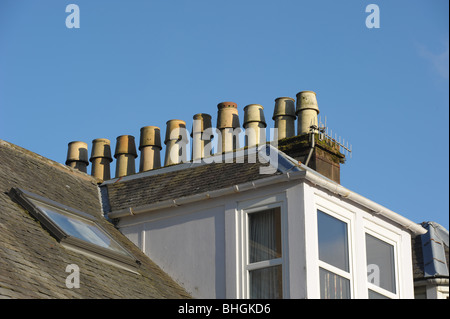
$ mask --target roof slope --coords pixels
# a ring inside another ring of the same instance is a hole
[[[103,217],[96,180],[89,176],[42,157],[10,143],[0,140],[0,298],[190,298],[187,293]],[[21,206],[12,200],[7,193],[14,187],[21,188],[65,205],[95,216],[97,221],[117,241],[137,258],[142,264],[136,268],[136,273],[93,259],[65,248],[54,238]],[[68,264],[77,264],[80,270],[80,288],[68,289],[65,284],[68,274],[65,270]]]
[[[429,278],[448,278],[449,274],[449,234],[447,230],[440,225],[434,222],[425,222],[421,225],[429,231],[422,235],[412,236],[412,245],[413,275],[415,280],[419,280]]]
[[[187,169],[182,164],[173,166],[172,170],[156,169],[149,174],[143,173],[134,175],[130,178],[125,180],[116,180],[113,182],[104,183],[102,187],[107,188],[110,210],[115,211],[132,207],[137,207],[164,201],[221,189],[232,186],[261,179],[271,175],[260,174],[260,168],[268,164],[259,162],[253,163],[249,163],[246,156],[242,162],[234,163],[216,163],[193,165]],[[275,174],[282,174],[278,172]]]

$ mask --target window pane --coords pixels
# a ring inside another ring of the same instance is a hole
[[[317,212],[318,218],[318,229],[319,251],[319,259],[329,264],[348,272],[349,268],[348,241],[347,228],[347,224],[331,216],[320,211]]]
[[[32,202],[50,219],[68,235],[85,241],[104,248],[110,249],[121,254],[128,255],[128,253],[123,249],[93,222],[76,216],[71,214],[64,214],[59,212],[55,209],[52,209],[46,205],[43,205],[38,202],[34,201]]]
[[[269,210],[248,214],[249,226],[249,262],[253,263],[266,260],[269,260],[281,257],[281,219],[280,208],[275,208]]]
[[[396,293],[395,276],[394,247],[391,245],[373,236],[366,234],[367,269],[368,273],[368,281],[376,285],[393,293]]]
[[[388,297],[378,293],[374,291],[369,289],[368,292],[369,294],[368,295],[369,299],[391,299],[389,298]]]
[[[320,285],[321,299],[350,299],[350,281],[347,279],[333,273],[322,268],[320,268]]]
[[[250,278],[250,298],[255,299],[282,299],[282,265],[270,267],[249,271]]]

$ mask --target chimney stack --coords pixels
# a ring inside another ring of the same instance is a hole
[[[92,166],[91,175],[101,180],[110,180],[110,164],[112,160],[110,145],[110,140],[103,138],[93,139],[92,144],[93,144],[91,154],[90,161],[92,162]]]
[[[153,126],[145,126],[140,129],[140,142],[139,149],[141,153],[139,172],[143,172],[161,167],[160,152],[162,150],[160,134],[160,128]]]
[[[116,138],[116,145],[114,157],[117,159],[116,165],[116,178],[130,175],[135,174],[135,159],[137,155],[134,136],[128,135],[123,135]]]
[[[213,135],[204,136],[204,131],[207,130],[209,131],[212,127],[211,119],[211,115],[203,113],[198,113],[193,116],[192,137],[193,146],[192,147],[192,161],[198,160],[211,155],[210,152],[211,148],[209,148],[209,154],[205,154],[205,146],[211,143]]]
[[[174,119],[166,122],[166,132],[164,144],[166,145],[165,161],[164,166],[178,164],[183,162],[187,162],[187,147],[188,137],[186,127],[186,123],[181,120]]]
[[[243,126],[245,129],[245,138],[246,146],[250,147],[265,144],[266,142],[266,138],[265,129],[267,125],[265,119],[263,110],[263,106],[256,104],[251,104],[244,107],[244,121]]]
[[[288,97],[280,97],[275,100],[275,106],[273,115],[273,119],[275,122],[275,127],[278,131],[278,138],[279,140],[290,137],[295,136],[295,121],[297,116],[295,112],[295,99]]]
[[[235,149],[239,148],[239,140],[238,133],[240,132],[240,128],[237,104],[233,102],[222,102],[217,105],[218,109],[217,127],[220,131],[221,137],[221,145],[218,145],[219,153],[231,152]]]
[[[67,165],[82,172],[87,173],[87,166],[89,165],[88,156],[88,148],[86,142],[77,141],[73,141],[68,144],[68,150],[66,164]]]
[[[318,127],[318,122],[317,115],[319,114],[319,110],[316,97],[316,93],[312,91],[303,91],[296,94],[297,100],[296,113],[298,117],[297,130],[297,135],[305,134],[310,132],[310,127],[313,125]],[[317,130],[314,131],[316,134]]]
[[[296,136],[288,137],[279,141],[278,145],[278,149],[288,155],[335,182],[340,183],[340,164],[345,163],[345,157],[340,151],[339,145],[333,141],[319,138],[318,123],[317,117],[319,110],[315,93],[311,91],[302,91],[297,94],[296,114],[298,115],[298,131]],[[317,127],[311,131],[312,125]],[[275,109],[274,118],[277,111]],[[288,107],[292,109],[292,105]]]

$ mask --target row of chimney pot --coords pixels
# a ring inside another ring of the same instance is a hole
[[[297,104],[291,97],[280,97],[275,100],[275,106],[272,118],[275,122],[275,127],[278,131],[278,140],[295,136],[295,121],[298,116],[297,129],[297,135],[309,133],[312,125],[318,126],[317,116],[319,111],[315,92],[309,91],[302,91],[297,94]],[[87,143],[77,141],[69,143],[66,165],[86,173],[89,162],[93,162],[91,175],[102,180],[110,180],[110,164],[113,160],[111,155],[110,140],[102,138],[92,140],[92,153],[88,161]],[[230,152],[239,147],[235,129],[240,128],[237,104],[232,102],[220,102],[218,106],[217,128],[220,132],[222,143],[218,147],[218,153]],[[162,148],[161,144],[160,129],[155,126],[145,126],[140,129],[140,136],[139,151],[141,152],[139,172],[143,172],[161,167],[160,152]],[[180,141],[187,141],[188,136],[183,136],[186,132],[186,123],[181,120],[176,119],[167,121],[164,142],[166,149],[164,166],[187,162],[186,154]],[[244,117],[243,128],[248,131],[245,142],[248,147],[266,143],[265,129],[267,125],[264,117],[263,106],[256,104],[251,104],[244,107]],[[129,135],[117,136],[114,156],[116,160],[116,178],[135,174],[135,160],[138,156],[136,149],[134,136]],[[212,128],[211,115],[203,113],[193,115],[194,120],[191,135],[193,143],[192,152],[192,159],[197,160],[210,155],[205,153],[206,146],[211,142],[213,136],[204,136],[205,130]]]

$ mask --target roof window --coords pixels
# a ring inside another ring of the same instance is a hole
[[[111,236],[96,220],[94,216],[85,213],[24,190],[13,187],[9,195],[20,204],[49,231],[51,235],[57,239],[64,247],[83,253],[106,262],[121,266],[128,269],[131,266],[136,266],[137,260],[124,248],[115,240]]]

